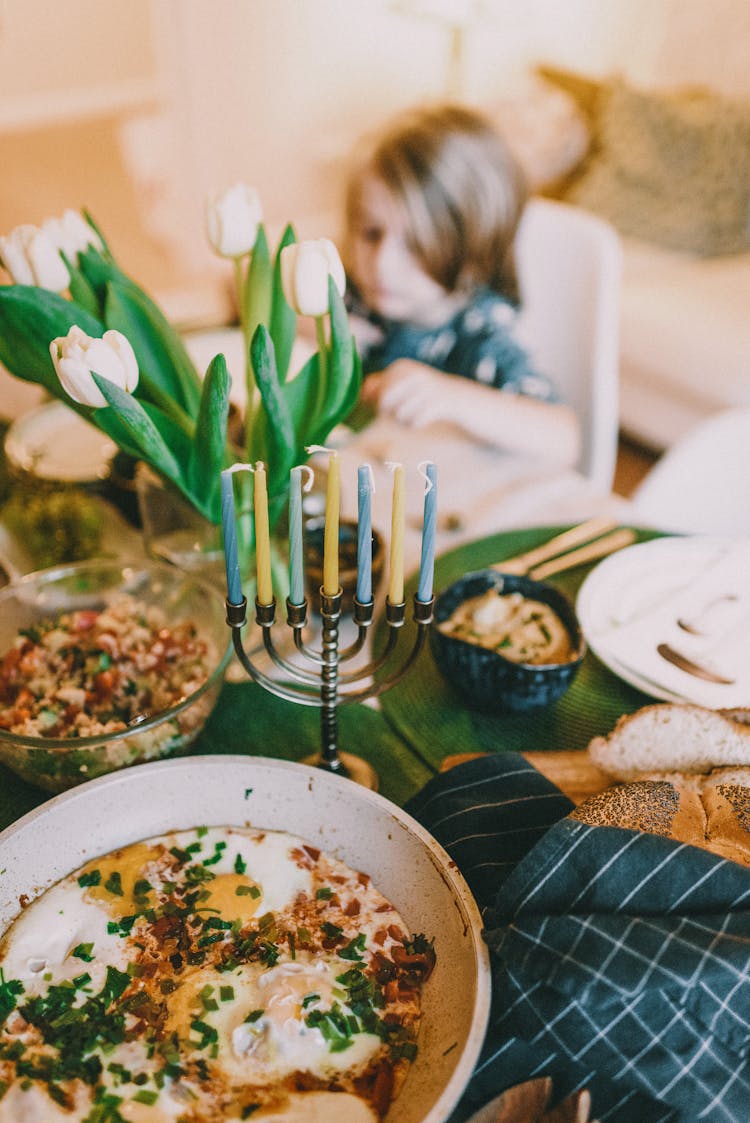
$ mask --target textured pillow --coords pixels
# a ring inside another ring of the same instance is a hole
[[[565,192],[566,200],[594,211],[611,221],[621,233],[648,240],[666,247],[705,256],[750,250],[750,102],[729,99],[701,88],[662,93],[638,91],[617,78],[599,97],[595,148],[582,173]]]

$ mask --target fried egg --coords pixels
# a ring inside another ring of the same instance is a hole
[[[209,827],[160,835],[97,858],[50,888],[21,913],[0,942],[0,1123],[106,1120],[110,1123],[215,1123],[225,1120],[372,1123],[385,1115],[417,1050],[421,987],[435,963],[431,942],[423,935],[410,935],[399,914],[364,875],[289,833],[230,827]]]

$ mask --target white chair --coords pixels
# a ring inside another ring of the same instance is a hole
[[[666,451],[635,489],[631,497],[635,517],[639,524],[655,526],[668,531],[736,536],[750,534],[750,408],[737,408],[714,414],[693,428]]]
[[[620,241],[614,229],[602,219],[569,205],[536,198],[528,201],[516,240],[516,258],[523,303],[519,326],[520,335],[539,369],[553,380],[561,396],[576,412],[581,425],[582,450],[578,468],[601,492],[611,491],[617,451],[619,402],[618,397],[619,306],[621,263]]]

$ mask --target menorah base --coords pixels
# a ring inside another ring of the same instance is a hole
[[[334,762],[330,763],[317,754],[304,759],[302,763],[313,766],[349,779],[373,791],[377,791],[379,787],[379,779],[377,773],[368,762],[357,755],[339,751],[336,756]]]

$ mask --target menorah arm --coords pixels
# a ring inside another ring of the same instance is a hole
[[[246,653],[242,644],[241,628],[237,626],[232,626],[234,650],[242,666],[251,678],[269,692],[283,699],[312,707],[320,707],[322,703],[319,692],[319,680],[318,676],[308,685],[315,686],[316,693],[306,692],[302,683],[299,687],[285,685],[267,675],[254,665]]]
[[[395,649],[398,639],[398,630],[400,625],[391,625],[389,629],[386,645],[381,655],[364,666],[353,671],[345,673],[339,675],[339,682],[343,685],[373,674],[383,666],[388,660]]]
[[[427,601],[420,601],[415,593],[413,602],[414,608],[414,618],[418,631],[412,650],[401,665],[379,680],[358,691],[340,691],[340,701],[347,703],[375,697],[382,693],[397,681],[413,664],[423,648],[432,620],[434,596]],[[386,599],[386,618],[389,628],[388,640],[384,651],[380,658],[359,671],[359,677],[369,674],[383,666],[395,647],[399,630],[404,623],[405,611],[405,603],[393,604]],[[341,676],[340,681],[343,686],[354,680],[354,676]]]
[[[414,645],[410,653],[402,663],[387,675],[359,691],[340,691],[339,696],[339,702],[348,704],[352,702],[362,701],[379,695],[387,690],[404,675],[417,659],[424,646],[429,628],[429,623],[418,623],[418,630]],[[344,685],[346,681],[342,676],[341,681]]]

